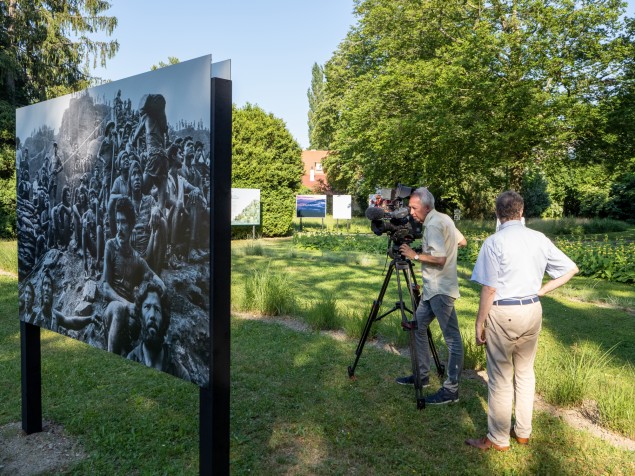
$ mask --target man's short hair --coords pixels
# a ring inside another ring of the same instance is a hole
[[[499,195],[496,200],[496,214],[500,221],[517,220],[521,218],[524,206],[524,201],[521,195],[512,190],[508,190]]]
[[[115,212],[124,214],[127,222],[132,226],[134,226],[136,222],[136,217],[135,210],[130,198],[126,197],[122,197],[117,200],[115,207]]]
[[[425,187],[419,187],[411,194],[417,197],[420,201],[422,205],[431,207],[429,209],[435,209],[435,199],[429,190]]]
[[[159,330],[160,335],[165,336],[170,324],[170,306],[167,292],[163,292],[162,288],[157,283],[152,280],[147,280],[142,282],[135,292],[135,314],[141,318],[142,314],[141,315],[142,306],[148,295],[153,292],[156,293],[159,298],[162,312],[161,326]]]

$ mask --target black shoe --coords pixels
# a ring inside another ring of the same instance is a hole
[[[415,379],[414,375],[409,375],[411,376],[408,376],[396,378],[396,382],[403,385],[414,385]],[[427,376],[422,378],[421,383],[422,383],[421,387],[428,387],[429,385],[429,376],[428,378]]]
[[[458,390],[453,392],[442,386],[436,393],[426,397],[425,402],[426,404],[437,405],[450,403],[454,403],[459,401],[459,395]]]

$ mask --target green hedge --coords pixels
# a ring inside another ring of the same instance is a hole
[[[621,239],[598,241],[586,240],[582,237],[574,239],[559,238],[556,242],[557,246],[561,249],[576,263],[580,270],[580,275],[599,278],[624,283],[635,283],[635,242]],[[300,248],[327,251],[347,251],[380,254],[387,253],[387,235],[382,236],[355,234],[341,234],[329,232],[307,232],[305,233],[296,233],[293,238],[294,245]],[[478,257],[478,253],[488,233],[467,234],[468,246],[459,249],[458,261],[467,264],[473,265]]]

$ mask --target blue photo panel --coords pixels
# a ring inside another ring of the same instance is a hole
[[[326,195],[296,195],[296,217],[303,218],[324,218],[326,215]]]

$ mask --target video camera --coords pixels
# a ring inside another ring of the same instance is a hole
[[[414,188],[406,186],[402,184],[397,184],[395,188],[390,191],[390,199],[382,198],[368,207],[365,213],[366,217],[371,221],[371,229],[375,234],[379,236],[386,233],[393,244],[392,249],[389,249],[389,254],[392,258],[399,254],[399,247],[403,244],[410,244],[415,240],[422,237],[422,225],[418,223],[410,216],[408,207],[404,206],[403,201],[411,195]]]

